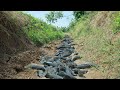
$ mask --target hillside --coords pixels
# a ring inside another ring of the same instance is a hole
[[[62,38],[62,32],[58,31],[57,30],[54,26],[50,25],[49,25],[41,20],[38,19],[31,16],[31,15],[23,13],[24,12],[14,11],[1,11],[0,14],[0,37],[1,35],[0,42],[0,78],[12,78],[13,75],[16,74],[21,71],[24,70],[24,66],[31,62],[32,61],[36,60],[41,52],[44,53],[44,51],[40,49],[39,51],[39,49],[42,45],[52,41],[58,39]],[[37,47],[38,45],[39,47]]]
[[[82,57],[83,57],[80,62],[89,61],[96,63],[99,65],[99,68],[94,68],[88,73],[85,75],[89,78],[96,79],[110,79],[119,77],[120,71],[119,67],[120,63],[120,35],[119,31],[116,33],[113,32],[116,30],[117,25],[114,23],[117,17],[119,17],[119,12],[107,11],[102,11],[98,12],[91,13],[88,15],[84,16],[76,23],[74,27],[73,26],[70,32],[71,37],[73,37],[75,42],[77,43],[76,48],[77,51],[80,52]]]
[[[0,12],[0,18],[1,16],[0,21],[0,37],[1,35],[0,42],[0,54],[4,54],[2,55],[9,54],[13,54],[19,51],[21,51],[25,50],[29,48],[31,44],[30,40],[28,39],[22,29],[22,26],[25,25],[21,22],[23,21],[18,18],[20,17],[14,19],[15,15],[17,17],[17,13],[13,12],[6,12],[2,11],[4,12]]]

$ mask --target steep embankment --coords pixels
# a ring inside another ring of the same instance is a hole
[[[0,42],[0,78],[6,78],[11,77],[9,76],[16,73],[16,70],[14,69],[13,68],[20,65],[24,65],[24,63],[28,62],[29,64],[29,61],[23,62],[26,60],[21,61],[21,64],[20,61],[18,59],[14,59],[14,62],[9,63],[7,62],[11,60],[11,55],[15,55],[16,53],[24,51],[33,47],[32,43],[31,42],[28,38],[26,34],[23,32],[22,28],[25,24],[26,17],[25,16],[23,17],[18,13],[10,11],[1,11],[0,14],[0,37],[1,35]]]
[[[14,12],[0,12],[0,18],[1,16],[0,21],[0,37],[1,35],[0,42],[0,55],[4,55],[8,54],[10,55],[16,53],[16,52],[25,50],[31,47],[29,46],[32,45],[29,39],[27,38],[25,33],[23,32],[22,27],[23,25],[24,27],[24,23],[22,22],[25,22],[19,19],[21,18],[16,18],[19,16],[17,16],[18,14]]]
[[[24,66],[35,60],[41,55],[43,54],[45,50],[41,48],[35,47],[37,46],[35,45],[40,46],[54,40],[62,38],[62,32],[56,31],[58,30],[54,27],[36,18],[32,17],[32,16],[21,12],[9,11],[1,11],[0,14],[0,37],[1,35],[0,42],[0,79],[10,78],[14,78],[13,75],[15,75],[20,72],[24,70]]]
[[[115,34],[114,33],[113,31],[115,30],[114,23],[114,21],[118,12],[108,11],[99,11],[101,12],[97,12],[91,13],[88,15],[83,16],[75,25],[75,26],[71,28],[70,35],[75,38],[74,39],[75,43],[77,43],[76,48],[77,51],[80,52],[82,57],[84,57],[79,61],[82,62],[87,61],[91,61],[99,65],[99,68],[96,69],[96,68],[91,69],[86,75],[87,78],[93,78],[91,79],[98,78],[115,78],[119,77],[120,71],[119,67],[120,65],[120,34],[119,32]]]

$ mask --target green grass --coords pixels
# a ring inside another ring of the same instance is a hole
[[[31,16],[32,15],[26,14],[24,15],[27,15],[28,19],[29,22],[28,22],[27,26],[24,27],[24,30],[25,32],[32,41],[38,46],[44,45],[45,44],[54,40],[57,40],[63,38],[64,34],[61,30],[59,30],[55,27],[51,25],[46,23],[41,20]]]
[[[114,18],[113,23],[113,31],[115,34],[119,32],[120,32],[120,12],[118,12],[112,16],[114,17],[113,20]]]
[[[63,33],[58,31],[49,30],[41,31],[33,30],[31,30],[27,32],[28,37],[37,45],[40,46],[38,45],[42,45],[54,40],[61,39],[63,37]]]
[[[120,39],[118,36],[114,42],[113,39],[113,37],[117,36],[114,32],[113,29],[105,30],[104,30],[101,28],[93,28],[90,24],[91,18],[95,15],[93,14],[90,15],[79,20],[69,33],[74,38],[75,44],[76,42],[79,46],[76,47],[76,48],[83,58],[80,60],[87,61],[91,61],[100,65],[99,70],[101,73],[101,77],[106,78],[114,78],[118,76],[119,76],[120,72],[120,43]],[[114,28],[115,30],[115,26],[114,24]]]

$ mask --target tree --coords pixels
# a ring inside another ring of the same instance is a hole
[[[73,11],[73,15],[75,18],[75,20],[79,20],[77,19],[81,18],[81,16],[82,16],[87,12],[83,11]]]
[[[57,22],[57,20],[63,17],[63,15],[62,11],[51,11],[47,14],[46,14],[45,18],[46,18],[48,22],[53,23]]]

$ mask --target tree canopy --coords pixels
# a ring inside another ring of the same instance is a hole
[[[47,14],[45,15],[47,16],[45,16],[47,20],[49,23],[53,23],[57,22],[57,20],[63,17],[63,15],[62,11],[52,11]]]

